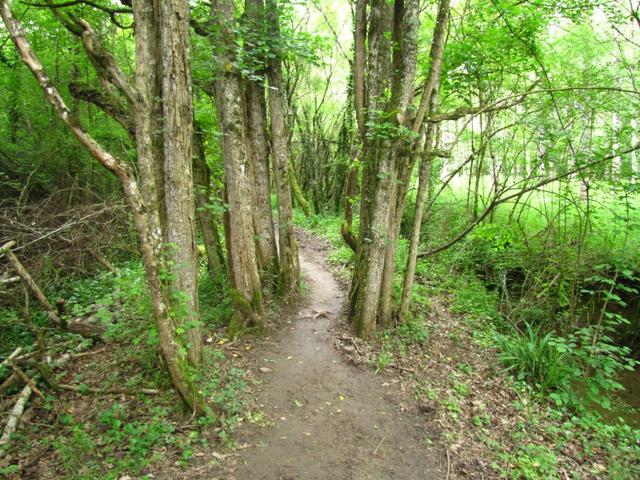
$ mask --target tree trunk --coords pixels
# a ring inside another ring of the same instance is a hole
[[[270,55],[267,75],[269,82],[269,101],[273,152],[274,174],[278,204],[279,260],[279,290],[283,295],[296,294],[299,289],[299,269],[298,248],[294,235],[291,190],[291,183],[289,177],[289,160],[288,140],[289,136],[286,121],[286,107],[282,77],[281,59],[279,50]],[[277,39],[280,35],[278,6],[275,0],[266,0],[268,29],[272,37]]]
[[[264,85],[254,81],[248,81],[246,85],[246,92],[248,127],[252,133],[249,137],[251,146],[254,177],[255,205],[253,219],[254,227],[256,234],[256,246],[261,269],[269,275],[275,275],[278,270],[278,255],[274,225],[273,215],[271,207],[269,157],[269,146],[266,128],[266,110]]]
[[[354,253],[357,252],[357,240],[353,234],[352,230],[353,214],[353,202],[356,192],[357,170],[353,164],[349,169],[345,181],[343,198],[344,196],[344,220],[341,229],[341,233],[344,240]]]
[[[191,73],[189,58],[189,14],[187,0],[162,0],[160,14],[160,31],[163,73],[162,77],[164,161],[165,185],[167,255],[171,277],[172,301],[172,314],[181,318],[181,328],[187,331],[189,360],[195,365],[202,363],[202,334],[198,312],[198,253],[195,238],[195,217],[192,168],[193,120]]]
[[[215,215],[210,209],[209,204],[212,193],[211,188],[210,171],[207,164],[204,146],[203,133],[196,122],[194,128],[193,147],[194,151],[193,160],[193,174],[195,195],[196,215],[203,238],[209,273],[216,282],[219,282],[225,274],[224,269],[224,260],[218,230],[218,223]]]
[[[354,62],[353,66],[354,100],[354,107],[357,126],[360,137],[360,141],[364,144],[366,140],[365,136],[366,132],[365,121],[365,85],[366,41],[367,34],[366,13],[367,0],[356,0],[355,9],[354,42]]]
[[[298,182],[293,162],[289,158],[287,172],[291,190],[293,195],[293,197],[303,211],[305,217],[310,218],[313,212],[309,203],[305,197],[303,191]],[[287,157],[289,156],[287,152]]]
[[[432,160],[431,156],[436,128],[434,124],[429,123],[426,128],[426,135],[423,156],[419,176],[419,185],[412,229],[410,240],[410,244],[403,284],[399,315],[400,321],[405,320],[408,310],[411,291],[415,274],[415,268],[418,251],[422,218],[424,210],[425,197],[430,191],[430,179],[432,167]],[[430,51],[430,67],[422,98],[420,111],[424,111],[422,119],[428,118],[430,113],[434,112],[437,107],[437,93],[439,89],[441,71],[450,7],[450,0],[440,0],[435,30]]]
[[[24,62],[31,71],[40,85],[47,100],[70,130],[91,155],[120,180],[127,200],[131,208],[134,220],[139,236],[141,250],[159,335],[161,348],[175,387],[188,406],[197,414],[211,414],[210,409],[203,400],[187,372],[192,368],[186,355],[175,338],[173,322],[169,315],[168,306],[164,296],[160,275],[162,242],[162,235],[155,191],[154,169],[149,147],[139,159],[140,171],[151,172],[151,176],[141,176],[143,191],[139,190],[138,184],[129,166],[109,153],[86,132],[71,112],[43,69],[22,32],[21,24],[13,17],[6,0],[0,0],[0,12],[10,37],[15,44]],[[137,45],[137,61],[143,62],[143,58],[148,56],[149,51],[144,43],[150,30],[147,22],[152,20],[153,6],[143,2],[143,11],[133,9],[137,18],[136,27],[140,34],[136,35]],[[136,118],[146,121],[149,117],[148,112],[144,112],[146,104],[140,94],[136,108]],[[147,137],[143,143],[147,148],[150,144],[151,140]],[[136,71],[138,81],[140,72]]]
[[[271,203],[271,183],[269,167],[269,158],[270,150],[267,130],[265,88],[265,75],[263,63],[267,57],[261,56],[255,60],[257,71],[252,72],[255,79],[247,80],[245,89],[247,117],[247,126],[252,135],[248,135],[254,184],[254,201],[253,220],[256,237],[256,247],[261,270],[265,273],[267,278],[272,278],[278,273],[278,255]],[[245,11],[243,15],[244,28],[254,36],[263,31],[265,18],[264,0],[245,0]],[[245,49],[250,57],[257,55],[251,50],[252,42],[245,42]]]
[[[229,19],[235,19],[235,6],[233,0],[217,0],[212,3],[212,21],[216,28],[216,34],[213,38],[216,56],[221,68],[215,83],[215,95],[220,131],[224,133],[222,140],[228,215],[226,222],[229,280],[233,287],[232,294],[235,306],[235,321],[237,327],[262,326],[263,309],[261,287],[255,248],[251,200],[253,187],[250,176],[247,154],[246,123],[242,80],[239,73],[233,68],[235,41],[235,34]]]
[[[427,127],[426,136],[422,160],[420,165],[418,190],[416,200],[414,216],[410,239],[410,243],[403,283],[399,314],[400,323],[407,318],[411,292],[413,285],[416,264],[425,202],[425,198],[429,189],[432,160],[433,140],[435,128],[435,124],[429,123]]]
[[[364,140],[364,164],[362,184],[359,247],[350,294],[349,316],[359,334],[368,335],[378,323],[389,323],[392,316],[392,296],[397,240],[406,197],[419,143],[416,139],[424,130],[424,119],[428,118],[430,99],[439,78],[430,75],[425,83],[420,105],[414,119],[410,109],[413,97],[419,22],[417,0],[395,0],[392,11],[388,2],[372,1],[369,14],[370,21],[365,43],[361,37],[365,28],[360,24],[366,16],[366,8],[359,1],[356,5],[356,40],[354,70],[355,93],[365,90],[365,109],[367,113]],[[432,48],[430,69],[436,65],[439,72],[448,18],[449,0],[441,0],[433,43],[439,48]],[[362,82],[363,42],[367,55],[366,89]],[[387,130],[380,135],[377,130],[383,127]],[[403,134],[409,128],[415,135]]]
[[[365,97],[368,131],[365,137],[363,160],[364,160],[359,239],[356,261],[350,294],[349,307],[349,317],[359,335],[368,336],[375,328],[377,319],[386,248],[388,244],[387,226],[389,218],[393,179],[395,170],[395,156],[392,150],[388,136],[379,134],[375,131],[376,126],[389,120],[388,106],[385,97],[391,75],[391,39],[388,34],[392,29],[393,14],[391,5],[385,0],[373,0],[371,3],[368,39],[368,64],[367,89]]]

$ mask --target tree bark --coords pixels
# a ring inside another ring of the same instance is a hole
[[[390,323],[393,311],[392,293],[395,268],[395,256],[399,230],[412,171],[416,161],[419,142],[431,96],[439,77],[428,76],[415,120],[411,111],[416,64],[419,21],[419,5],[417,0],[396,0],[392,7],[386,2],[372,1],[369,15],[370,21],[365,43],[367,55],[366,70],[366,86],[356,87],[356,92],[365,90],[365,108],[367,115],[364,139],[364,160],[358,252],[350,294],[349,316],[359,334],[368,335],[378,323]],[[430,69],[440,68],[448,18],[449,0],[441,0],[433,43],[440,48],[432,48]],[[365,57],[359,47],[358,37],[365,28],[357,23],[354,69],[354,81],[361,77],[363,68],[358,69],[358,57]],[[366,15],[356,3],[356,20],[361,22]],[[406,135],[406,129],[413,130],[413,135]]]
[[[269,145],[266,128],[266,110],[264,85],[255,81],[248,81],[246,85],[246,92],[248,127],[252,134],[248,136],[251,144],[252,162],[254,177],[255,205],[254,214],[254,227],[256,234],[256,246],[261,269],[269,275],[278,274],[278,255],[273,215],[271,207],[271,194],[269,160]]]
[[[354,253],[357,252],[357,240],[353,234],[352,230],[353,214],[353,202],[356,190],[357,172],[356,166],[350,166],[345,180],[344,191],[344,220],[341,229],[341,233],[344,240]]]
[[[432,154],[434,139],[435,124],[429,123],[427,127],[424,149],[419,172],[419,185],[416,200],[414,216],[411,233],[409,250],[403,283],[399,314],[399,321],[402,322],[406,319],[409,309],[410,297],[414,279],[423,216],[426,196],[429,189],[432,161],[433,161]]]
[[[47,99],[64,123],[91,155],[120,180],[138,232],[147,279],[160,339],[160,345],[175,387],[188,406],[197,414],[211,414],[210,409],[203,400],[188,374],[190,365],[187,357],[175,338],[173,325],[163,293],[160,270],[162,239],[158,210],[153,207],[157,199],[154,194],[149,204],[145,193],[141,192],[129,166],[109,153],[88,134],[74,117],[41,65],[23,34],[20,23],[14,18],[9,7],[7,0],[0,0],[0,15],[11,38],[18,50],[24,62],[37,80]],[[145,44],[145,22],[150,20],[146,6],[153,10],[150,3],[140,1],[136,6],[142,7],[143,12],[134,8],[134,13],[137,18],[136,26],[140,34],[136,36],[137,62],[145,63],[143,59],[149,53]],[[155,193],[152,159],[147,149],[147,153],[139,158],[143,191]],[[143,114],[144,104],[138,95],[135,118],[148,119],[147,111]],[[148,145],[150,141],[147,137],[144,144]],[[138,127],[138,139],[142,136]],[[145,172],[151,172],[150,176],[144,176]],[[136,71],[137,80],[141,72]]]
[[[359,335],[367,336],[373,332],[377,321],[381,285],[384,268],[385,254],[388,243],[388,224],[390,209],[390,204],[395,168],[395,156],[390,147],[390,138],[375,129],[389,118],[388,103],[385,95],[390,86],[389,81],[391,74],[391,38],[389,34],[392,30],[393,15],[392,6],[385,0],[375,0],[371,2],[368,38],[368,70],[366,98],[366,111],[368,130],[365,134],[363,180],[361,199],[360,229],[357,254],[349,300],[349,317]]]
[[[439,6],[430,55],[430,70],[425,83],[418,114],[414,125],[411,125],[407,109],[413,98],[413,83],[415,75],[418,34],[418,1],[408,2],[401,9],[396,2],[396,22],[394,22],[394,35],[398,46],[394,60],[394,71],[399,72],[394,78],[392,92],[398,112],[398,124],[413,128],[418,138],[422,136],[424,128],[424,120],[433,109],[431,103],[439,84],[444,44],[446,37],[450,0],[441,0]],[[385,260],[385,268],[380,298],[380,310],[379,319],[382,324],[387,324],[391,321],[393,302],[392,293],[395,270],[395,261],[398,239],[400,235],[400,227],[412,174],[417,157],[420,143],[416,138],[409,137],[404,145],[400,142],[396,146],[398,153],[397,181],[393,183],[394,193],[392,197],[392,215],[389,221],[390,240]],[[426,104],[427,108],[422,107]]]
[[[160,19],[159,0],[142,1],[136,0],[133,4],[134,10],[136,50],[136,80],[137,100],[134,106],[134,114],[136,129],[136,141],[138,161],[141,178],[152,180],[141,184],[142,193],[146,203],[158,213],[158,223],[152,218],[152,228],[157,228],[162,240],[167,241],[164,237],[166,222],[166,207],[164,199],[164,166],[163,129],[162,120],[163,116],[162,105],[162,63],[159,25]]]
[[[172,294],[172,313],[181,319],[181,325],[177,331],[186,330],[189,360],[195,365],[201,365],[203,343],[198,310],[198,253],[195,238],[195,216],[192,167],[193,121],[191,70],[189,58],[189,13],[187,0],[161,0],[160,31],[162,59],[163,140],[166,217],[166,234]]]
[[[271,182],[269,166],[270,149],[267,128],[266,104],[265,95],[265,72],[264,63],[267,57],[261,56],[253,61],[257,71],[252,72],[254,78],[246,81],[245,93],[246,97],[247,123],[251,135],[248,134],[254,185],[254,199],[255,205],[253,215],[257,252],[261,270],[265,273],[265,277],[274,277],[278,271],[278,255],[273,215],[271,207]],[[252,35],[256,35],[263,31],[265,24],[265,15],[264,0],[245,0],[245,11],[243,15],[244,28]],[[248,55],[255,56],[255,52],[251,51],[252,42],[245,42],[245,49]]]
[[[367,0],[356,0],[355,9],[354,34],[354,62],[353,66],[354,90],[354,106],[357,126],[361,142],[365,144],[365,104],[365,74],[366,38],[367,34],[366,21],[366,14]]]
[[[209,275],[216,281],[220,281],[225,274],[224,267],[224,261],[218,229],[218,223],[216,217],[209,207],[210,198],[212,194],[211,187],[210,171],[207,164],[203,139],[204,133],[194,121],[193,152],[193,171],[196,211],[196,217],[202,233],[207,259]]]
[[[227,243],[229,279],[233,287],[232,294],[235,306],[235,320],[240,328],[251,326],[263,327],[263,309],[261,289],[254,239],[251,198],[253,186],[250,178],[247,154],[246,123],[242,78],[233,65],[235,42],[235,3],[231,0],[217,0],[212,3],[211,18],[216,28],[213,38],[214,54],[220,65],[220,71],[215,82],[215,97],[220,130],[223,134],[222,142],[228,212],[225,220]]]
[[[423,154],[419,176],[419,184],[406,268],[404,276],[399,315],[400,321],[406,319],[409,307],[410,295],[414,280],[424,208],[425,196],[430,193],[432,162],[432,152],[436,128],[434,123],[428,123],[426,130],[426,135]],[[438,10],[437,21],[430,51],[430,67],[421,102],[422,118],[429,118],[429,115],[437,109],[437,93],[439,89],[442,65],[442,60],[445,46],[450,7],[450,0],[440,0]],[[422,128],[424,125],[415,123],[414,128]],[[416,118],[416,122],[423,121]]]
[[[289,167],[290,163],[288,145],[289,134],[287,124],[286,106],[282,76],[281,53],[276,49],[269,57],[267,77],[269,81],[269,101],[273,152],[274,174],[278,204],[279,260],[279,290],[283,295],[296,294],[299,289],[299,270],[298,247],[294,236],[292,203]],[[266,0],[268,31],[273,39],[279,39],[280,35],[278,6],[275,0]]]

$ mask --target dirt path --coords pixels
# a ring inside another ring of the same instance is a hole
[[[241,437],[247,447],[241,451],[234,474],[236,480],[312,480],[417,479],[426,480],[444,477],[437,460],[427,453],[424,421],[410,408],[401,413],[401,403],[394,393],[398,383],[388,382],[382,377],[347,364],[333,346],[331,334],[328,330],[330,320],[339,315],[347,292],[340,288],[326,266],[323,253],[317,249],[317,240],[307,239],[301,242],[300,263],[308,288],[309,306],[296,311],[291,321],[289,331],[281,335],[275,343],[259,348],[256,368],[264,381],[257,392],[257,403],[274,424],[268,427],[251,426]]]

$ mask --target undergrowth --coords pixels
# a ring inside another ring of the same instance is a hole
[[[460,344],[468,334],[478,349],[494,354],[499,375],[511,378],[511,389],[520,400],[527,421],[509,433],[513,448],[506,449],[502,442],[485,438],[495,456],[494,469],[503,478],[545,479],[558,477],[563,450],[572,442],[580,445],[584,452],[571,454],[576,458],[599,458],[607,465],[596,463],[588,470],[594,478],[630,479],[640,478],[640,432],[626,422],[629,410],[616,395],[623,388],[618,379],[621,372],[633,370],[638,364],[632,357],[639,319],[630,322],[626,315],[632,304],[637,306],[640,265],[636,254],[640,245],[640,211],[633,208],[633,190],[593,185],[589,212],[575,208],[573,185],[562,185],[552,200],[535,194],[518,212],[511,204],[499,208],[461,242],[437,256],[418,262],[412,298],[412,312],[406,323],[377,332],[367,362],[376,372],[394,366],[427,346],[430,333],[431,296],[451,297],[448,310],[464,318],[465,331],[450,333],[451,342]],[[423,230],[423,250],[440,245],[469,221],[463,199],[449,193],[439,199]],[[330,261],[350,268],[354,257],[340,236],[340,216],[305,217],[297,212],[296,223],[331,241]],[[469,389],[464,372],[473,368],[463,363],[449,380],[449,394],[443,397],[430,385],[423,386],[422,397],[439,402],[451,418],[460,417]],[[393,295],[397,301],[406,257],[406,242],[399,242]],[[474,415],[472,425],[481,433],[494,421],[487,412]],[[548,439],[542,442],[538,437],[541,428]],[[410,225],[410,208],[402,226]],[[562,194],[572,198],[564,205]],[[572,472],[573,478],[581,478],[579,472]],[[532,402],[537,408],[524,407]]]
[[[53,461],[61,478],[80,479],[137,477],[169,465],[187,466],[198,449],[214,444],[219,448],[235,448],[231,433],[248,413],[246,371],[230,366],[222,351],[213,347],[205,348],[205,363],[197,374],[203,394],[214,408],[215,417],[188,421],[190,413],[183,410],[182,403],[173,390],[160,355],[158,336],[144,280],[143,268],[139,262],[131,261],[118,265],[118,274],[100,273],[91,277],[69,278],[47,294],[49,298],[64,298],[67,318],[89,317],[107,327],[105,351],[60,372],[56,379],[78,385],[80,393],[62,394],[45,391],[45,399],[37,408],[38,421],[13,435],[9,452],[53,452]],[[205,332],[224,327],[231,316],[232,307],[224,292],[205,274],[204,267],[200,285],[201,315]],[[29,345],[34,341],[31,332],[22,326],[17,309],[5,309],[0,314],[0,327],[7,326],[6,342],[2,342],[2,356],[19,345]],[[45,313],[33,309],[32,317],[43,330],[49,343],[66,342],[65,351],[88,349],[92,345],[79,337],[49,330]],[[126,387],[135,392],[142,388],[159,389],[160,395],[106,396],[90,394],[87,387]],[[0,475],[20,475],[21,469],[18,463],[0,464]]]

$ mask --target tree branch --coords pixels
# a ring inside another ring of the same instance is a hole
[[[450,120],[457,120],[468,115],[473,115],[510,108],[522,102],[526,97],[530,95],[559,92],[578,91],[607,91],[637,95],[640,95],[640,92],[634,90],[614,87],[584,86],[582,87],[566,87],[532,90],[521,93],[508,96],[498,100],[490,104],[471,107],[462,107],[451,112],[439,113],[430,116],[429,121],[434,122],[440,122]],[[535,87],[534,83],[531,88]]]
[[[112,14],[132,14],[132,9],[128,8],[110,8],[99,4],[90,0],[72,0],[60,3],[47,2],[46,4],[24,1],[20,2],[25,5],[42,8],[49,8],[56,9],[80,5],[86,5],[101,11]]]
[[[47,99],[62,120],[69,128],[83,146],[101,163],[124,182],[130,185],[132,178],[132,172],[129,165],[119,160],[106,150],[88,134],[66,105],[62,97],[44,70],[23,33],[21,24],[13,15],[10,9],[8,0],[0,0],[0,14],[11,39],[15,45],[21,57],[36,79]]]
[[[450,241],[438,247],[428,251],[419,253],[417,257],[422,258],[429,257],[448,249],[463,239],[493,210],[498,206],[534,190],[536,190],[546,185],[568,177],[610,160],[616,157],[640,150],[640,143],[625,150],[611,154],[565,172],[536,183],[528,187],[525,187],[512,194],[502,197],[501,195],[512,188],[503,188],[500,194],[497,193],[492,201],[477,219],[468,226],[459,234]]]
[[[71,82],[69,85],[69,91],[74,98],[94,104],[119,123],[127,132],[130,138],[135,140],[135,125],[130,110],[123,106],[116,96],[100,91],[85,83],[79,82]]]

